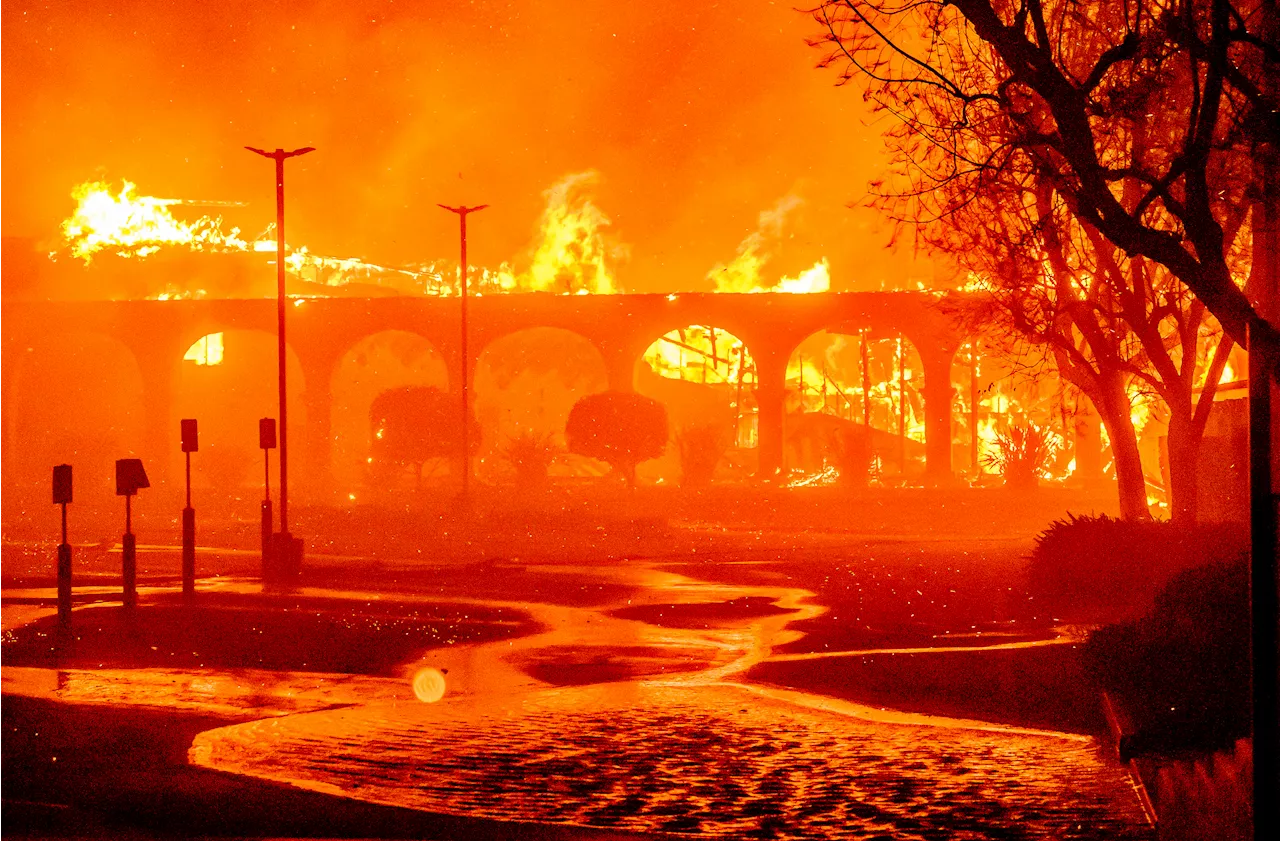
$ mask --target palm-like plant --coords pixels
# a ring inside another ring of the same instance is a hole
[[[1018,488],[1035,488],[1040,478],[1047,477],[1047,466],[1062,445],[1057,436],[1046,428],[1033,423],[1026,423],[997,434],[993,448],[983,455],[984,466],[1003,476],[1007,486]]]

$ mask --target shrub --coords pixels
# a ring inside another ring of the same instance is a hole
[[[404,465],[412,467],[420,478],[423,463],[431,459],[444,457],[459,458],[461,454],[461,430],[459,401],[456,395],[442,392],[435,387],[405,387],[382,392],[372,403],[370,413],[373,464],[376,472],[388,465]],[[468,419],[471,424],[471,451],[475,452],[480,442],[479,428],[473,416]]]
[[[1070,516],[1065,520],[1056,520],[1038,536],[1027,566],[1028,583],[1032,594],[1060,615],[1081,619],[1118,618],[1135,615],[1149,609],[1158,589],[1181,571],[1216,560],[1235,557],[1245,548],[1247,537],[1237,525],[1188,525],[1165,522],[1119,520],[1108,516]]]
[[[531,431],[525,431],[507,441],[501,452],[504,459],[514,468],[517,487],[524,489],[538,489],[546,483],[549,468],[555,457],[556,449],[551,435],[541,435]]]
[[[1102,685],[1119,699],[1137,727],[1134,749],[1164,752],[1189,748],[1209,750],[1225,747],[1250,733],[1250,675],[1249,570],[1246,558],[1240,557],[1186,570],[1174,577],[1156,596],[1152,612],[1138,621],[1107,626],[1092,633],[1084,648],[1086,664]]]
[[[609,464],[630,484],[634,486],[636,465],[643,461],[659,457],[664,453],[669,438],[667,414],[664,406],[656,400],[628,392],[607,391],[582,398],[571,408],[565,431],[569,451],[604,461]]]
[[[728,448],[730,433],[720,424],[695,424],[680,429],[675,436],[679,452],[682,485],[686,487],[702,487],[710,483],[720,461]]]
[[[1046,429],[1035,424],[1010,427],[1007,433],[998,433],[994,443],[994,448],[983,454],[983,462],[985,466],[1004,477],[1005,484],[1012,487],[1024,489],[1036,487],[1039,479],[1046,475],[1046,468],[1060,446],[1056,435]]]

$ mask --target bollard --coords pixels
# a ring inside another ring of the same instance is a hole
[[[292,584],[300,578],[303,552],[302,540],[287,533],[275,533],[272,537],[272,543],[269,556],[270,564],[264,563],[264,579],[279,584]]]
[[[137,603],[136,576],[136,537],[131,533],[127,533],[123,537],[122,546],[123,605],[127,608],[134,608]]]
[[[271,500],[266,499],[261,502],[261,526],[260,530],[262,554],[265,559],[270,552],[272,540],[273,528],[273,508]]]
[[[277,446],[276,421],[272,418],[262,418],[259,422],[259,432],[260,446],[264,454],[264,498],[261,504],[262,577],[264,581],[275,581],[279,576],[279,565],[275,563],[273,529],[273,510],[270,491],[270,479],[269,458],[270,450]]]
[[[121,459],[116,461],[116,493],[126,498],[126,528],[122,543],[122,555],[123,603],[124,607],[130,609],[136,606],[137,601],[136,580],[136,539],[132,531],[131,500],[139,489],[151,487],[140,459]]]
[[[192,507],[188,506],[183,509],[182,516],[182,584],[184,600],[189,602],[194,600],[195,596],[195,512]]]
[[[67,505],[72,502],[72,466],[64,464],[53,468],[53,502],[61,506],[61,542],[58,547],[57,576],[57,593],[59,622],[62,627],[69,628],[71,621],[72,584],[71,549],[68,539]]]
[[[182,513],[182,588],[184,601],[190,603],[194,601],[195,595],[195,512],[191,503],[191,452],[198,452],[198,423],[196,419],[182,419],[180,423],[181,437],[181,448],[185,458],[185,473],[186,505]]]
[[[61,625],[68,628],[71,623],[72,589],[71,546],[64,542],[58,548],[57,579],[58,616]]]

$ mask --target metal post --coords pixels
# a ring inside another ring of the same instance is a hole
[[[280,460],[280,488],[281,510],[280,532],[287,535],[289,531],[287,522],[288,488],[288,421],[286,377],[287,372],[286,319],[286,294],[284,211],[284,157],[275,157],[277,217],[277,261],[278,395],[280,426],[279,432]]]
[[[979,415],[979,396],[977,350],[976,344],[970,344],[970,372],[971,376],[970,389],[971,406],[970,411],[971,440],[970,444],[972,469],[975,476],[981,475],[982,471],[979,449],[979,431],[978,427]]]
[[[869,436],[870,432],[870,386],[867,341],[867,331],[860,332],[861,344],[861,376],[863,395],[863,423]]]
[[[734,436],[734,448],[740,446],[740,432],[742,408],[744,364],[744,345],[738,344],[737,351],[739,357],[737,375],[735,409]]]
[[[271,549],[271,540],[274,529],[273,524],[273,508],[270,496],[269,469],[269,449],[264,448],[264,479],[265,497],[261,504],[261,541],[264,569],[269,562],[269,557]]]
[[[905,395],[905,360],[902,340],[900,336],[897,340],[899,375],[899,439],[900,473],[904,478],[907,472],[906,457],[906,418]]]
[[[136,540],[131,529],[131,506],[132,494],[126,495],[126,531],[122,540],[122,552],[123,606],[130,609],[135,608],[137,601],[136,578]]]
[[[461,397],[460,413],[461,417],[462,463],[461,502],[465,507],[470,501],[471,456],[470,437],[468,324],[467,315],[468,294],[468,275],[466,218],[469,213],[484,209],[489,205],[451,207],[441,204],[437,206],[459,215],[460,224],[460,287],[461,321],[460,349],[461,369],[459,378]]]
[[[279,558],[281,569],[293,574],[300,563],[300,547],[296,546],[289,531],[287,518],[288,494],[288,439],[286,374],[287,366],[286,319],[286,285],[284,217],[284,161],[314,151],[312,146],[287,152],[279,148],[271,152],[249,147],[244,148],[275,161],[277,219],[276,225],[277,241],[277,300],[279,423],[280,473],[280,495],[281,507]]]
[[[71,623],[72,589],[72,581],[71,548],[68,542],[67,511],[67,503],[63,502],[61,506],[61,542],[58,548],[57,576],[58,580],[58,615],[60,624],[64,627],[69,627]]]
[[[190,602],[195,598],[195,513],[191,503],[191,452],[184,452],[186,465],[186,505],[182,513],[182,583],[184,600]]]

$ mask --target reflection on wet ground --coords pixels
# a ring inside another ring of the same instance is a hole
[[[522,604],[546,630],[527,637],[426,655],[422,661],[451,671],[450,695],[432,706],[371,697],[357,706],[227,727],[200,735],[190,756],[200,764],[394,805],[497,818],[733,837],[854,838],[963,838],[967,837],[1148,838],[1143,818],[1122,773],[1085,737],[883,711],[792,691],[737,684],[745,672],[800,635],[787,626],[823,613],[806,590],[792,587],[715,584],[645,562],[602,568],[552,567],[542,573],[601,578],[635,588],[627,603],[593,608]]]
[[[459,814],[647,830],[701,833],[721,837],[856,838],[1146,838],[1141,815],[1118,770],[1099,759],[1091,743],[1052,736],[888,724],[798,707],[730,686],[666,685],[652,682],[541,691],[497,705],[476,705],[468,700],[432,705],[380,704],[234,726],[201,734],[192,751],[194,761],[386,803]]]
[[[452,609],[495,619],[495,634],[427,643],[436,646],[387,673],[360,675],[277,670],[178,667],[5,670],[5,690],[75,702],[188,708],[258,718],[198,735],[189,756],[199,765],[380,803],[462,815],[739,838],[1150,838],[1124,773],[1085,736],[886,710],[801,691],[746,683],[747,671],[771,663],[826,612],[810,590],[774,578],[739,584],[701,580],[697,568],[648,559],[587,566],[527,565],[517,573],[538,594],[591,593],[552,604],[531,599],[447,597]],[[938,646],[961,645],[969,655],[989,644],[1006,652],[1072,636],[1045,626],[1038,638],[1023,628],[992,639],[946,638]],[[302,589],[299,603],[376,610],[377,593]],[[448,686],[442,700],[428,704],[415,699],[412,680],[425,666],[438,670]],[[849,637],[823,661],[837,668],[857,647]],[[228,595],[254,593],[255,585],[223,579],[217,588]],[[394,596],[402,606],[439,604],[440,599]],[[519,615],[528,634],[512,637],[511,619]]]

